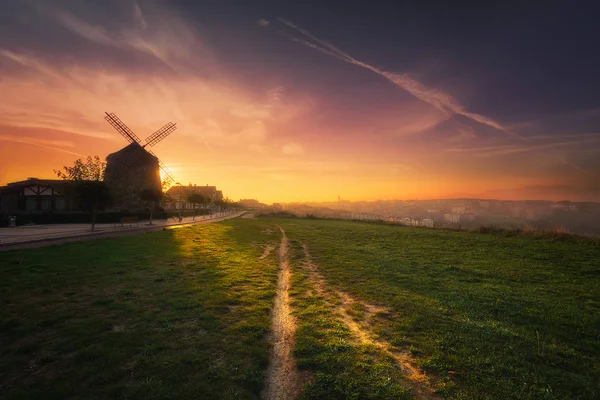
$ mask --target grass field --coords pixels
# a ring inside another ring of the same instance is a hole
[[[264,391],[270,352],[271,312],[277,288],[278,261],[276,247],[281,241],[280,226],[289,239],[290,301],[295,322],[293,354],[304,381],[300,398],[459,399],[600,399],[600,247],[594,239],[553,239],[549,237],[436,230],[339,221],[261,218],[243,219],[160,232],[0,254],[0,398],[259,398]]]
[[[275,291],[277,264],[275,255],[259,260],[263,250],[260,246],[275,238],[270,234],[263,234],[257,226],[245,225],[243,229],[231,224],[222,223],[45,248],[0,253],[0,299],[1,303],[0,340],[0,397],[41,399],[88,398],[198,398],[201,392],[208,398],[257,398],[262,388],[270,350],[266,337],[270,327],[269,311]]]

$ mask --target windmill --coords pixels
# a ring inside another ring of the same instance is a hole
[[[161,160],[151,151],[145,148],[152,147],[166,138],[177,129],[176,124],[170,122],[145,139],[145,143],[113,113],[106,113],[105,120],[130,143],[117,152],[108,155],[105,176],[105,183],[112,188],[118,205],[128,207],[133,206],[139,202],[138,197],[139,191],[145,188],[161,189],[163,185],[168,186],[175,181],[171,172]],[[162,183],[160,174],[161,170],[163,175]]]

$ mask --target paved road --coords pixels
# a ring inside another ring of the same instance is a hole
[[[92,239],[117,236],[129,235],[138,233],[168,229],[197,224],[209,223],[237,217],[245,212],[232,212],[208,216],[184,217],[180,223],[177,219],[159,220],[154,220],[153,225],[149,225],[149,221],[141,221],[137,223],[120,225],[108,224],[96,224],[95,231],[90,232],[90,224],[66,224],[25,226],[10,228],[0,228],[0,251],[21,248],[37,247],[74,241],[88,240]]]

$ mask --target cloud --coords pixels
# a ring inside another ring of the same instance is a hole
[[[289,143],[282,146],[281,150],[284,155],[293,156],[298,156],[304,154],[304,149],[300,144],[294,143]]]
[[[502,125],[492,119],[479,114],[469,112],[452,96],[440,90],[430,88],[408,76],[406,73],[394,73],[381,70],[371,65],[355,59],[349,55],[330,44],[319,39],[307,31],[284,19],[280,18],[278,20],[283,24],[308,39],[301,39],[282,32],[286,36],[295,41],[303,44],[318,51],[353,65],[359,66],[369,70],[387,79],[395,85],[411,94],[415,97],[431,105],[441,111],[446,115],[459,114],[477,122],[505,132],[507,131]]]
[[[134,0],[134,5],[133,16],[134,20],[141,29],[146,29],[147,27],[147,23],[145,19],[142,11],[137,1]]]
[[[529,152],[574,146],[585,146],[600,142],[600,137],[594,137],[584,141],[578,140],[547,143],[536,145],[510,145],[488,146],[464,148],[448,148],[444,151],[458,153],[469,153],[473,157],[477,157],[482,158],[498,156]]]
[[[105,29],[100,26],[94,26],[79,18],[67,12],[62,11],[55,13],[55,16],[62,25],[74,33],[84,38],[97,43],[110,46],[115,46],[119,47],[121,45],[119,41],[110,36]]]
[[[149,16],[160,15],[160,18],[147,19],[139,4],[136,0],[132,0],[125,3],[129,3],[133,9],[121,7],[122,2],[116,7],[111,8],[111,13],[115,15],[115,19],[94,20],[90,9],[85,19],[81,14],[77,15],[70,9],[63,9],[56,6],[51,7],[44,3],[40,3],[38,7],[41,15],[52,20],[75,35],[98,45],[116,49],[130,50],[129,58],[135,58],[137,52],[151,57],[178,72],[192,73],[197,72],[199,68],[209,69],[214,66],[215,58],[208,46],[200,40],[197,30],[185,21],[185,17],[179,14],[174,7],[169,7],[158,1],[151,1],[145,4],[150,10]],[[118,63],[123,57],[123,52],[113,54],[119,56]],[[110,58],[110,54],[104,51],[98,53]],[[125,19],[125,23],[114,23]]]
[[[4,49],[0,48],[0,55],[20,65],[31,69],[37,72],[42,74],[53,78],[58,80],[62,80],[63,76],[54,69],[43,62],[39,60],[35,57],[24,53],[17,53]]]
[[[114,112],[141,137],[145,137],[169,121],[177,122],[178,130],[168,141],[169,145],[158,149],[159,155],[173,143],[184,142],[186,151],[201,145],[202,153],[223,154],[225,148],[230,157],[251,147],[264,154],[279,150],[279,145],[270,142],[268,125],[273,123],[284,124],[296,115],[300,107],[295,103],[275,101],[276,94],[266,96],[259,102],[256,96],[230,83],[225,91],[219,82],[191,75],[172,77],[115,68],[102,69],[83,66],[75,68],[43,62],[32,55],[26,56],[4,51],[0,55],[17,61],[22,65],[32,66],[30,73],[18,73],[4,76],[0,83],[0,92],[12,100],[0,109],[0,121],[8,127],[45,129],[109,140],[117,143],[109,144],[105,148],[115,148],[122,139],[103,119],[104,112]],[[34,145],[51,145],[37,141]],[[82,146],[81,152],[91,151]],[[33,143],[29,140],[22,143]]]
[[[259,26],[266,27],[270,25],[270,22],[268,20],[264,19],[259,19],[257,23]]]
[[[82,157],[85,155],[75,152],[61,148],[62,147],[74,147],[73,143],[64,141],[56,140],[50,140],[18,136],[8,135],[0,135],[0,141],[6,141],[10,142],[26,144],[44,148],[52,150],[66,153]]]

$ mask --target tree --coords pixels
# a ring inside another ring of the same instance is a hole
[[[150,220],[149,224],[152,225],[153,221],[153,212],[156,203],[160,201],[163,197],[163,193],[160,189],[152,188],[145,188],[140,191],[139,196],[141,200],[151,203],[150,212]]]
[[[106,207],[112,203],[112,196],[107,186],[102,181],[107,163],[103,161],[97,156],[94,157],[88,156],[86,160],[79,159],[75,161],[73,167],[64,166],[62,170],[54,170],[55,174],[60,178],[66,181],[65,190],[66,194],[77,200],[80,206],[91,215],[91,231],[94,231],[97,212]]]
[[[226,198],[222,200],[222,207],[227,210],[232,209],[237,209],[242,208],[240,204],[235,202],[232,200],[228,198]]]
[[[54,170],[54,173],[60,178],[69,181],[103,181],[106,168],[106,161],[101,160],[99,156],[93,156],[95,157],[88,156],[86,160],[79,159],[75,161],[73,167],[64,166],[62,170]]]
[[[227,207],[227,205],[225,201],[223,200],[214,200],[213,203],[214,205],[218,206],[219,213],[222,213]]]
[[[196,205],[199,204],[203,204],[206,202],[206,198],[199,193],[195,192],[190,192],[187,196],[187,200],[188,202],[193,204],[193,220],[195,220],[195,215]]]

